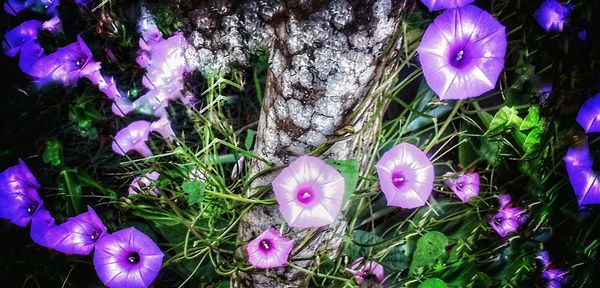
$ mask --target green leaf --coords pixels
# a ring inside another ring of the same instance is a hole
[[[76,175],[77,171],[74,169],[69,169],[67,170],[62,170],[60,174],[61,178],[60,177],[59,189],[63,194],[67,196],[69,205],[67,205],[68,210],[70,215],[74,215],[78,214],[82,212],[82,203],[81,201],[82,189],[81,185],[77,182]]]
[[[458,148],[458,155],[459,161],[462,166],[466,168],[471,166],[474,162],[478,160],[479,156],[477,151],[477,147],[476,138],[468,136],[469,132],[477,133],[469,126],[461,122],[460,131],[467,131],[467,133],[461,133],[459,136],[459,140],[460,144]]]
[[[62,154],[63,148],[62,144],[59,140],[55,139],[51,139],[46,142],[46,148],[42,156],[44,163],[50,164],[53,166],[58,166],[62,164],[63,160]]]
[[[489,127],[485,134],[497,134],[502,132],[512,127],[520,127],[523,121],[518,115],[518,111],[514,108],[505,106],[501,108],[501,109],[497,111],[492,120]]]
[[[204,195],[205,183],[200,181],[187,181],[182,184],[183,191],[187,194],[188,198],[188,203],[190,206],[195,204],[201,202]]]
[[[537,127],[535,128],[529,132],[523,143],[522,147],[525,152],[525,156],[528,156],[538,151],[541,143],[541,139],[543,135],[543,130],[541,127]]]
[[[409,259],[407,253],[405,244],[404,245],[396,246],[390,250],[390,252],[383,258],[381,262],[385,267],[390,268],[399,272],[405,270],[408,266]]]
[[[542,126],[543,125],[543,121],[540,116],[539,113],[539,107],[537,106],[532,106],[530,107],[529,107],[527,116],[524,118],[519,128],[520,131],[528,130],[533,128]]]
[[[416,275],[420,268],[425,269],[433,267],[437,263],[445,258],[446,254],[446,247],[449,241],[445,235],[437,231],[431,231],[422,236],[417,242],[410,268],[410,272]]]
[[[492,286],[492,279],[486,274],[482,272],[477,272],[472,278],[470,283],[467,286],[467,288],[487,288]]]
[[[332,166],[340,172],[344,178],[345,182],[345,186],[344,204],[350,196],[355,192],[358,183],[359,177],[359,165],[360,167],[359,161],[351,159],[352,160],[325,160],[325,162]]]
[[[250,150],[252,147],[256,135],[256,131],[252,129],[249,129],[248,128],[247,133],[245,140],[245,146],[246,150]]]
[[[436,278],[430,278],[423,282],[417,287],[420,288],[446,288],[448,287],[446,283],[440,279]]]
[[[348,256],[352,259],[356,259],[360,257],[367,257],[373,254],[372,250],[379,240],[379,237],[368,232],[360,230],[355,230],[352,234],[352,240],[348,244],[345,251]]]
[[[499,165],[502,159],[500,152],[502,150],[503,144],[501,141],[492,141],[482,137],[481,141],[481,145],[479,151],[480,156],[484,159],[491,165],[495,167]]]

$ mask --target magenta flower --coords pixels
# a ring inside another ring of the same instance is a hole
[[[556,0],[545,0],[541,5],[535,12],[533,16],[541,27],[547,32],[554,31],[562,31],[565,24],[570,13],[570,9],[564,6]]]
[[[351,268],[346,268],[345,271],[353,275],[356,283],[362,287],[377,287],[384,282],[385,278],[384,268],[381,264],[375,261],[368,261],[364,263],[364,258],[360,257],[353,262]]]
[[[586,100],[580,108],[577,116],[576,120],[583,128],[586,133],[600,132],[600,93]]]
[[[273,180],[272,184],[276,199],[279,205],[279,209],[283,217],[290,226],[299,228],[318,227],[330,224],[335,220],[341,209],[345,191],[345,182],[343,176],[336,170],[317,157],[307,156],[301,156],[293,162],[286,168]]]
[[[21,227],[25,227],[42,206],[43,202],[38,193],[40,185],[27,166],[23,161],[19,159],[19,163],[15,166],[10,167],[0,173],[0,218],[4,218]]]
[[[435,11],[444,9],[448,9],[461,7],[469,4],[475,1],[476,0],[421,0],[421,1],[429,10],[430,11]]]
[[[151,122],[140,120],[131,123],[116,134],[112,146],[113,151],[118,154],[124,155],[130,151],[135,151],[144,157],[152,156],[152,152],[146,143],[149,136]]]
[[[600,185],[597,171],[594,171],[593,166],[593,160],[589,150],[587,136],[579,142],[569,148],[566,155],[563,158],[570,181],[578,201],[579,205],[598,204],[600,203]]]
[[[478,195],[480,186],[479,185],[479,173],[468,173],[461,176],[456,179],[450,178],[444,180],[444,184],[450,188],[457,197],[463,202],[467,202],[469,199]]]
[[[448,10],[439,15],[427,29],[417,50],[425,78],[430,88],[442,99],[461,99],[479,96],[495,87],[498,78],[503,68],[507,44],[505,27],[486,11],[471,5],[465,7]]]
[[[384,154],[375,166],[376,166],[381,188],[387,199],[388,206],[395,206],[409,209],[419,207],[425,205],[432,191],[433,186],[434,172],[433,166],[425,154],[417,147],[408,143],[402,143],[395,146]]]
[[[66,46],[58,49],[53,53],[47,56],[40,58],[34,65],[31,71],[30,76],[38,78],[36,82],[40,85],[44,85],[48,83],[59,82],[66,86],[74,86],[79,79],[92,74],[100,69],[101,63],[93,60],[91,52],[82,38],[78,36],[77,41]]]
[[[71,254],[88,255],[94,248],[97,243],[106,233],[107,229],[95,212],[92,208],[88,206],[88,211],[78,215],[72,218],[50,230],[46,235],[46,243],[53,245],[49,248],[53,248],[58,251],[67,254]]]
[[[4,35],[4,39],[2,43],[3,50],[5,55],[11,57],[15,57],[20,50],[21,46],[30,40],[36,40],[38,36],[38,32],[42,26],[41,22],[37,20],[29,20],[20,24],[20,25],[9,31]]]
[[[160,192],[157,187],[153,187],[153,182],[157,181],[160,176],[160,172],[153,171],[148,173],[143,176],[134,178],[132,182],[129,187],[128,192],[130,196],[132,195],[143,194],[144,191],[154,196],[159,196]]]
[[[104,235],[96,245],[95,249],[93,262],[97,273],[102,282],[107,286],[113,288],[129,288],[146,287],[150,286],[160,271],[164,254],[162,252],[152,239],[135,228],[131,227],[113,233]]]
[[[500,205],[500,210],[488,221],[492,227],[501,237],[505,237],[509,233],[516,231],[527,220],[527,216],[525,210],[516,207],[512,207],[512,204],[506,202],[508,201],[510,202],[510,196],[506,197],[506,196],[499,197]]]
[[[247,244],[246,249],[248,255],[248,259],[254,268],[273,268],[282,267],[287,264],[290,253],[294,246],[293,241],[284,237],[276,230],[272,228],[268,228],[256,238]]]

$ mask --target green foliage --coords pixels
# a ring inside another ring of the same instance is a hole
[[[60,166],[63,162],[63,147],[61,142],[57,139],[54,138],[49,140],[46,143],[46,148],[42,156],[42,158],[44,162],[53,166]]]
[[[355,191],[358,183],[359,177],[359,167],[360,163],[356,160],[333,160],[328,159],[325,162],[332,166],[340,172],[344,178],[345,182],[344,204],[348,199]]]
[[[201,202],[204,195],[205,183],[201,181],[185,181],[182,185],[183,190],[187,194],[188,198],[188,204],[191,206],[200,202]]]
[[[449,240],[444,234],[437,231],[431,231],[423,235],[417,242],[410,267],[410,272],[413,274],[420,274],[426,270],[434,267],[435,265],[443,263],[447,255],[446,250]]]
[[[87,137],[93,139],[97,138],[97,129],[93,125],[94,121],[97,121],[100,117],[100,113],[94,108],[89,100],[82,100],[86,98],[78,98],[82,99],[70,105],[69,117],[71,121],[75,122],[77,128],[79,132],[83,137]]]
[[[445,283],[445,282],[440,279],[436,278],[430,278],[432,279],[428,279],[419,285],[418,288],[445,288],[449,286]]]

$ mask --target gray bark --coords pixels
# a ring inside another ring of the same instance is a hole
[[[368,150],[373,143],[369,129],[362,129],[365,124],[377,126],[377,122],[366,122],[381,117],[371,117],[375,112],[373,103],[382,97],[367,97],[380,79],[387,58],[382,56],[397,29],[406,0],[326,1],[321,0],[287,1],[256,1],[217,3],[215,2],[187,3],[192,23],[189,38],[194,49],[187,52],[188,60],[195,62],[203,73],[226,73],[231,67],[247,65],[255,49],[268,49],[270,54],[268,76],[254,153],[278,166],[283,166],[346,131],[361,131],[363,137],[352,137],[334,144],[322,156],[332,159],[356,159],[361,149]],[[297,261],[293,259],[314,259],[314,255],[327,255],[332,258],[337,255],[346,224],[341,214],[333,224],[317,229],[287,229],[297,246],[290,260],[296,265],[309,269],[314,260]],[[288,268],[239,272],[233,278],[233,287],[297,287],[306,285],[307,275],[299,270]],[[238,244],[243,245],[269,227],[279,227],[284,221],[279,213],[277,205],[265,206],[255,206],[241,221],[238,232]],[[269,185],[276,173],[259,176],[251,187]],[[250,176],[268,168],[262,162],[250,161]],[[238,249],[238,257],[247,260],[244,249]]]

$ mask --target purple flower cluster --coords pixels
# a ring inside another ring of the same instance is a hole
[[[118,132],[113,143],[113,151],[124,156],[128,151],[135,151],[144,157],[152,156],[152,150],[146,145],[150,132],[157,132],[164,138],[172,140],[174,135],[166,109],[171,101],[178,99],[185,104],[195,104],[183,95],[184,82],[183,75],[193,69],[185,62],[184,51],[188,44],[186,40],[180,32],[164,40],[163,35],[150,17],[146,15],[139,22],[139,31],[142,36],[139,42],[140,50],[136,59],[137,63],[147,71],[141,83],[149,90],[145,94],[132,102],[126,98],[117,98],[112,107],[113,113],[122,117],[133,111],[143,114],[159,117],[159,120],[153,122],[143,121],[137,121],[132,123]]]
[[[176,33],[170,37],[164,40],[163,35],[150,17],[143,17],[139,24],[139,31],[142,36],[139,42],[140,50],[136,59],[139,66],[146,69],[146,73],[142,81],[143,85],[148,89],[148,92],[132,102],[117,103],[120,109],[116,110],[113,106],[113,110],[118,115],[124,116],[134,110],[140,113],[148,115],[153,115],[157,117],[163,117],[167,114],[166,109],[169,101],[175,100],[186,101],[182,93],[184,86],[183,76],[192,69],[186,62],[184,56],[184,52],[188,44],[182,33]]]
[[[110,99],[115,99],[121,97],[113,78],[102,75],[100,71],[101,66],[100,62],[94,61],[91,51],[79,34],[76,41],[61,48],[47,55],[37,39],[39,30],[46,30],[55,35],[62,31],[62,23],[57,8],[60,3],[60,0],[28,0],[24,1],[14,0],[9,0],[4,3],[4,8],[7,13],[14,15],[26,9],[44,13],[52,17],[44,22],[36,20],[28,20],[4,34],[3,48],[4,54],[10,57],[16,57],[20,51],[19,66],[22,71],[32,77],[38,86],[42,86],[55,83],[61,84],[68,87],[77,85],[78,79],[87,78],[95,85]]]
[[[61,224],[57,225],[50,212],[43,206],[43,202],[38,193],[40,185],[23,160],[19,160],[18,164],[0,172],[0,218],[4,218],[19,226],[24,227],[31,223],[30,234],[33,241],[38,244],[68,254],[89,255],[95,248],[94,259],[94,265],[101,280],[109,287],[148,287],[157,275],[161,267],[163,254],[156,244],[148,237],[134,228],[129,228],[109,234],[105,225],[92,208],[88,206],[88,211],[68,219]]]
[[[524,224],[527,219],[526,211],[524,209],[517,207],[512,207],[512,203],[511,198],[509,194],[504,194],[499,196],[500,208],[498,212],[489,219],[489,222],[493,229],[502,237],[504,237],[510,233],[518,230],[521,225]]]

